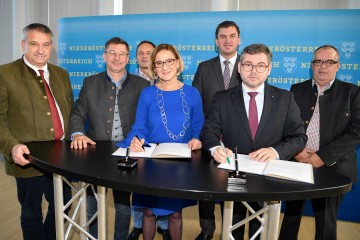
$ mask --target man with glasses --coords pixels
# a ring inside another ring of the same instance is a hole
[[[72,139],[71,148],[78,149],[86,148],[88,144],[95,145],[95,140],[122,141],[130,130],[135,118],[138,99],[143,88],[149,85],[148,81],[140,77],[130,74],[126,70],[126,66],[129,60],[129,44],[121,38],[115,37],[106,42],[103,57],[106,64],[106,70],[98,74],[85,78],[80,93],[70,117],[70,131]],[[115,228],[114,239],[127,239],[131,215],[130,202],[130,195],[131,193],[113,190],[113,194],[115,209]],[[90,193],[87,199],[88,209],[87,214],[89,219],[96,213],[97,203],[94,194]],[[97,236],[97,220],[90,225],[90,232],[93,236]],[[85,123],[88,123],[88,131],[85,130]]]
[[[236,146],[238,152],[244,154],[248,154],[252,160],[265,162],[277,159],[288,160],[304,148],[307,138],[304,131],[299,109],[291,92],[266,84],[264,84],[271,71],[272,67],[272,55],[268,47],[262,44],[253,44],[244,48],[240,56],[240,61],[238,65],[238,70],[241,76],[242,84],[227,91],[223,91],[216,93],[210,106],[200,138],[203,144],[203,148],[209,150],[214,159],[219,163],[225,163],[228,156],[232,156],[232,151]],[[246,209],[241,202],[235,202],[233,213],[233,225],[246,217]],[[250,221],[249,230],[249,234],[253,236],[260,227],[259,220],[255,219]],[[244,235],[244,224],[240,227],[232,232],[235,239],[243,239]],[[262,206],[261,202],[250,202],[249,204],[255,211],[259,210]],[[226,147],[225,152],[220,145],[220,137]]]
[[[240,30],[237,24],[232,21],[224,21],[217,26],[215,33],[215,42],[219,51],[219,55],[209,60],[200,63],[194,77],[192,85],[197,88],[201,96],[205,115],[207,114],[209,107],[210,109],[212,99],[215,93],[219,91],[229,89],[238,85],[241,81],[238,71],[239,54],[237,53],[240,42]],[[215,228],[215,217],[214,213],[215,207],[215,202],[211,201],[199,201],[199,211],[200,225],[202,229],[196,240],[203,240],[212,239]]]
[[[351,179],[353,183],[357,183],[357,162],[356,149],[360,141],[360,88],[353,84],[340,81],[336,78],[336,74],[340,67],[339,52],[335,47],[329,45],[325,45],[318,48],[314,53],[312,63],[313,78],[304,82],[293,85],[290,90],[295,94],[295,99],[299,107],[308,139],[306,147],[294,157],[296,161],[312,164],[316,168],[324,168],[347,176]],[[337,238],[337,220],[338,208],[344,195],[312,199],[310,200],[314,211],[316,226],[316,232],[315,239],[324,239],[329,240]],[[301,220],[302,212],[305,200],[287,201],[279,239],[297,239],[298,232]]]

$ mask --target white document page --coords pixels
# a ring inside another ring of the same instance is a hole
[[[250,159],[248,155],[238,154],[238,171],[243,172],[279,178],[309,183],[314,183],[313,173],[313,169],[311,164],[302,163],[283,160],[273,160],[269,162],[258,162]],[[218,169],[219,168],[230,170],[235,170],[234,157],[233,155],[230,159],[230,164],[226,163],[222,163],[218,165]]]
[[[165,157],[174,158],[191,158],[191,149],[189,148],[187,143],[160,143],[155,149],[151,156],[154,158],[167,158]]]
[[[154,149],[156,148],[157,144],[153,143],[148,144],[152,147],[144,147],[145,151],[143,152],[136,152],[130,151],[129,156],[131,157],[146,158],[150,158],[152,153],[153,153]],[[119,148],[111,155],[118,156],[126,156],[126,149],[128,148]]]
[[[238,164],[238,170],[242,172],[244,172],[262,175],[263,171],[267,164],[266,162],[258,162],[250,159],[248,155],[241,154],[237,154],[238,160],[237,158]],[[233,155],[230,159],[230,164],[226,163],[222,163],[217,167],[219,168],[231,170],[235,170],[235,163],[234,159],[235,159],[234,153]]]
[[[264,175],[277,177],[287,179],[310,183],[314,183],[312,165],[303,163],[289,161],[281,160],[272,160],[274,161],[270,161],[263,173]]]

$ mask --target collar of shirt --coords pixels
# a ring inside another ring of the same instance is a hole
[[[27,60],[25,56],[23,56],[23,59],[26,65],[32,69],[33,69],[37,76],[40,76],[40,74],[38,70],[40,69],[44,70],[44,76],[47,83],[49,84],[49,77],[50,75],[48,70],[48,66],[47,64],[41,68],[39,68],[33,65]]]
[[[115,82],[107,72],[108,71],[105,71],[106,75],[107,78],[116,85],[116,87],[120,89],[122,88],[122,84],[127,77],[127,71],[125,70],[123,75],[118,82]]]
[[[324,94],[325,91],[330,89],[335,80],[335,79],[329,82],[325,85],[323,89],[321,89],[317,82],[313,79],[312,80],[312,84],[313,88],[315,85],[317,88],[318,93],[320,96]]]
[[[139,76],[149,81],[150,81],[150,79],[147,75],[142,72],[140,68],[139,68],[135,71],[135,75]]]
[[[264,93],[264,90],[265,84],[263,83],[259,86],[257,90],[253,91],[255,90],[250,90],[243,82],[242,84],[242,88],[244,96],[248,96],[250,99],[250,95],[249,97],[248,92],[258,92],[258,93],[256,97],[257,99],[257,96],[261,95],[265,94]]]
[[[225,67],[224,62],[226,60],[230,61],[229,67],[230,69],[230,73],[232,74],[236,61],[237,57],[238,54],[235,54],[232,58],[228,59],[226,59],[222,56],[219,54],[220,61],[221,65],[222,72],[223,72]]]
[[[249,114],[249,107],[250,97],[248,94],[248,92],[258,92],[258,93],[255,98],[256,103],[257,107],[258,115],[258,121],[260,122],[262,112],[264,104],[264,95],[265,85],[264,83],[259,86],[257,90],[251,90],[243,83],[242,82],[242,87],[244,102],[247,115]]]
[[[40,76],[40,74],[38,70],[40,69],[44,70],[44,76],[45,80],[47,83],[49,87],[51,92],[52,92],[52,90],[49,83],[49,79],[50,75],[48,70],[48,66],[47,64],[41,68],[39,68],[29,63],[25,57],[24,55],[23,58],[23,59],[26,65],[32,69],[38,75],[36,76]],[[60,108],[55,98],[54,98],[57,110],[58,111],[61,122],[63,128],[64,130],[64,119]],[[65,132],[64,135],[60,138],[63,139],[65,138]]]

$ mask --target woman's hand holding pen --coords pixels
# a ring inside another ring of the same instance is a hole
[[[130,146],[130,150],[134,152],[143,152],[145,151],[143,147],[143,145],[145,141],[145,139],[140,139],[137,137],[133,137],[133,139],[131,141]]]
[[[192,138],[188,143],[189,148],[192,150],[197,150],[202,148],[202,144],[201,141],[195,138]]]
[[[213,152],[213,154],[212,154],[215,160],[220,163],[227,163],[227,157],[231,157],[233,154],[233,153],[230,149],[226,148],[225,147],[226,153],[226,155],[221,146],[217,147]]]

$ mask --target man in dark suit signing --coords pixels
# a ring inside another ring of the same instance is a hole
[[[237,52],[240,42],[240,30],[237,24],[232,21],[224,21],[218,25],[215,32],[216,44],[219,50],[219,56],[200,63],[196,72],[192,85],[197,88],[201,95],[205,115],[206,115],[211,104],[212,99],[215,93],[219,91],[229,89],[238,85],[241,81],[238,71],[238,63],[240,58]],[[199,201],[199,211],[200,225],[202,229],[196,240],[205,240],[212,239],[215,228],[215,217],[214,213],[215,207],[215,202],[209,201]]]
[[[31,154],[26,145],[27,142],[40,141],[61,140],[67,138],[69,134],[69,118],[73,103],[72,89],[68,73],[63,69],[48,62],[50,58],[52,49],[53,33],[47,26],[39,23],[31,23],[23,29],[22,47],[24,54],[21,58],[13,62],[0,66],[0,152],[4,155],[6,172],[7,174],[15,177],[17,188],[17,196],[21,206],[21,225],[24,240],[35,240],[56,239],[55,226],[54,193],[52,174],[38,168],[31,164],[27,158]],[[42,202],[43,195],[48,203],[46,216],[43,221]]]
[[[83,85],[70,118],[70,132],[72,137],[71,148],[78,149],[86,148],[88,144],[95,145],[95,141],[99,140],[114,141],[122,141],[131,129],[131,127],[135,120],[136,111],[138,99],[142,89],[149,85],[148,81],[140,77],[131,74],[126,71],[126,66],[129,60],[129,44],[118,36],[110,39],[106,42],[103,57],[106,64],[106,71],[100,73],[86,78],[85,77]],[[113,190],[113,194],[115,210],[115,225],[114,240],[120,240],[127,239],[129,228],[131,215],[130,202],[130,193],[116,190]],[[87,199],[89,219],[96,211],[97,204],[93,194],[89,194]],[[90,232],[93,236],[97,236],[97,223],[95,220],[90,226]],[[83,128],[88,120],[89,126],[87,131]]]
[[[340,81],[336,79],[336,74],[340,67],[339,51],[334,47],[329,45],[325,45],[318,48],[314,53],[312,63],[313,78],[304,82],[293,85],[291,89],[295,96],[295,100],[299,106],[307,135],[309,139],[304,149],[294,157],[296,161],[312,164],[316,168],[325,168],[350,177],[353,183],[357,183],[357,165],[356,148],[360,142],[360,88],[353,84]],[[316,232],[315,239],[322,240],[331,240],[337,238],[336,224],[339,205],[344,195],[335,196],[313,199],[310,200],[314,211],[316,226]],[[301,220],[302,212],[305,200],[287,201],[279,239],[297,239],[298,232]]]
[[[265,82],[272,69],[272,55],[268,47],[262,44],[253,44],[244,48],[240,56],[240,60],[238,70],[241,76],[242,82],[239,86],[226,91],[222,91],[215,94],[207,115],[201,135],[201,139],[204,149],[209,150],[214,159],[219,163],[226,162],[226,157],[232,155],[231,149],[237,148],[239,153],[245,154],[249,154],[250,158],[256,161],[270,161],[276,159],[286,160],[291,158],[302,149],[305,145],[307,138],[304,132],[299,109],[291,92],[284,90],[265,84]],[[235,202],[234,207],[233,224],[245,218],[246,209],[241,202]],[[256,232],[259,225],[256,219],[250,222],[250,229],[249,231],[251,235]],[[243,239],[243,226],[233,231],[233,236],[237,239]],[[253,202],[249,205],[255,210],[259,210],[261,206],[258,202]],[[226,147],[226,154],[221,148],[219,143],[220,137]]]

